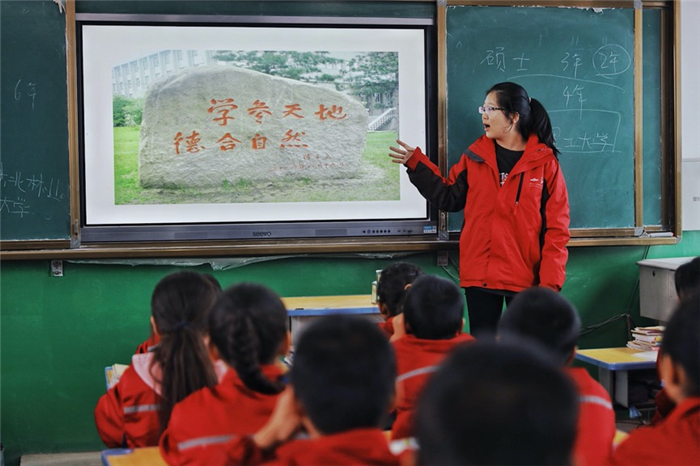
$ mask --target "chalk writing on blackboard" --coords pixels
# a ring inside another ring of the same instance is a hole
[[[0,185],[2,189],[2,195],[0,195],[0,212],[20,218],[36,215],[41,215],[47,220],[51,218],[51,214],[43,214],[32,207],[36,201],[47,199],[61,203],[67,197],[67,184],[59,179],[51,177],[45,178],[42,173],[26,173],[21,170],[7,170],[0,162]]]
[[[622,113],[606,106],[598,97],[601,93],[599,85],[611,90],[607,91],[625,93],[623,88],[608,81],[591,79],[589,77],[602,78],[609,80],[630,70],[632,62],[630,53],[622,47],[613,43],[607,43],[603,38],[603,45],[592,52],[585,53],[578,47],[579,38],[573,35],[570,42],[572,49],[561,51],[561,58],[557,57],[558,69],[543,69],[541,61],[526,51],[511,52],[506,45],[498,45],[482,50],[479,64],[484,67],[494,69],[503,73],[512,73],[506,80],[517,80],[521,78],[532,78],[545,79],[550,90],[560,89],[558,102],[554,102],[549,111],[553,118],[553,132],[561,150],[575,154],[621,152],[616,147],[617,138],[622,122]]]
[[[27,84],[22,84],[22,79],[17,81],[14,90],[14,97],[16,101],[20,100],[24,97],[31,99],[31,105],[33,111],[34,109],[35,102],[35,98],[37,95],[36,84],[31,82],[25,83]]]

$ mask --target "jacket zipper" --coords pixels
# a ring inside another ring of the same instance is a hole
[[[522,187],[523,181],[524,173],[521,173],[521,176],[520,176],[518,188],[516,196],[515,203],[516,207],[518,205],[521,194]]]

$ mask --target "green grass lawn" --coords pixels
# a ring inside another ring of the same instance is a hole
[[[363,158],[363,176],[352,179],[332,179],[316,181],[301,178],[294,180],[286,178],[279,183],[265,182],[263,186],[247,180],[241,180],[234,184],[225,183],[219,188],[144,189],[139,185],[138,165],[139,127],[116,127],[114,133],[115,203],[119,205],[132,204],[161,204],[279,202],[311,202],[399,200],[399,166],[390,162],[388,155],[388,147],[395,144],[396,132],[368,132]]]

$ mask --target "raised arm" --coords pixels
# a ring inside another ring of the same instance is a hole
[[[396,140],[399,147],[391,146],[389,155],[394,163],[400,163],[406,166],[410,181],[428,201],[440,210],[454,212],[462,210],[466,203],[466,198],[468,190],[466,156],[462,156],[459,162],[450,169],[448,179],[442,176],[438,167],[418,148],[412,147],[400,140]]]

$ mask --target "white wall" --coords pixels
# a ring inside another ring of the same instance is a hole
[[[681,0],[680,8],[681,56],[681,151],[683,160],[682,169],[682,230],[700,230],[700,90],[700,54],[698,50],[699,35],[697,29],[700,24],[700,2],[696,0]]]

